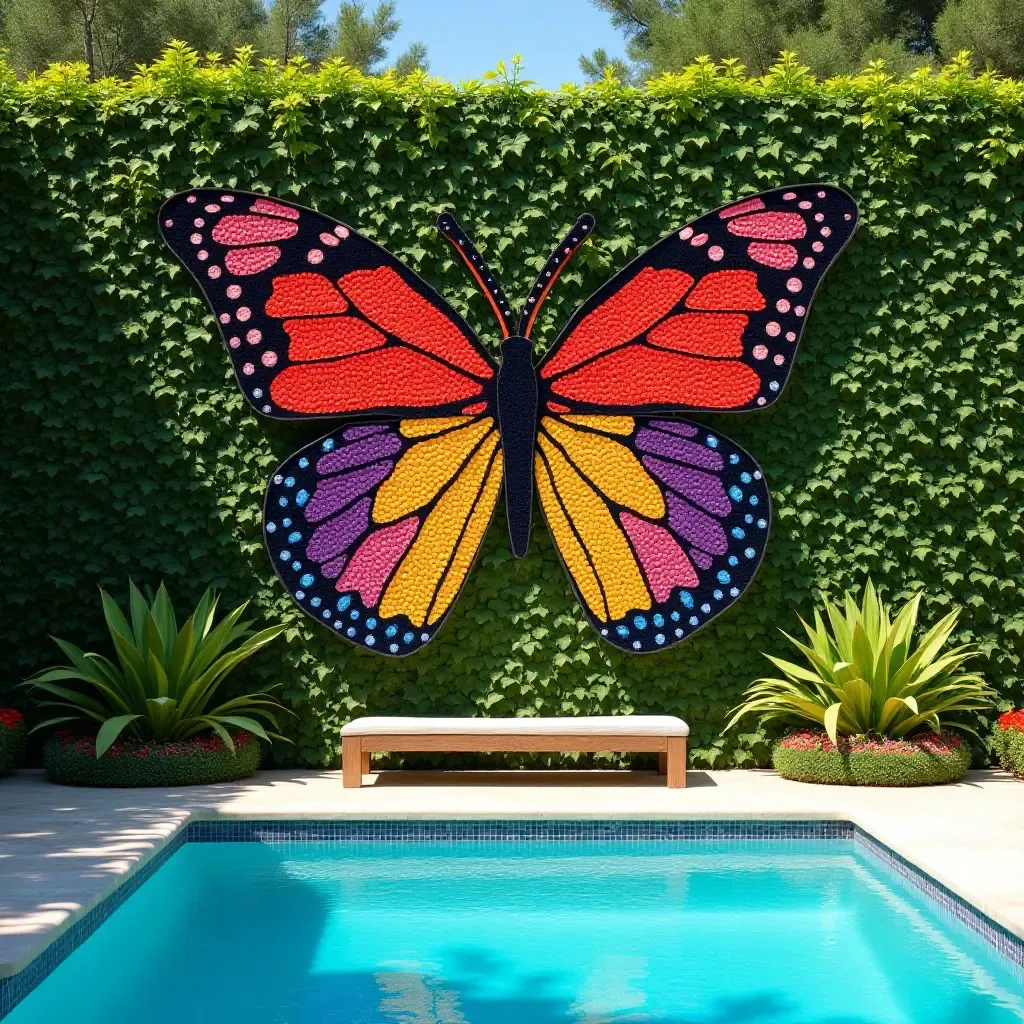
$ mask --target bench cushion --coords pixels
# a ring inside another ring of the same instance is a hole
[[[636,716],[568,717],[459,718],[401,717],[367,717],[356,719],[342,727],[341,736],[386,735],[485,735],[491,734],[601,736],[634,736],[645,735],[688,737],[689,726],[680,718],[672,716]]]

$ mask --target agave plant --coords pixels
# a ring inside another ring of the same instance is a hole
[[[97,722],[96,757],[101,757],[122,734],[135,740],[161,742],[185,739],[204,730],[213,730],[233,753],[235,747],[228,729],[243,729],[265,740],[281,739],[275,713],[288,711],[269,695],[271,686],[210,707],[217,689],[229,672],[284,631],[283,625],[252,633],[250,621],[239,621],[248,603],[243,603],[214,625],[218,596],[209,589],[179,631],[168,592],[162,582],[151,602],[129,581],[131,623],[108,593],[100,589],[104,614],[116,654],[116,662],[97,653],[86,653],[71,643],[54,638],[71,665],[43,670],[23,683],[47,697],[41,704],[71,712],[41,723],[33,731],[65,722],[80,721]],[[270,732],[257,719],[263,719],[276,731]],[[82,683],[74,689],[64,683]]]
[[[959,607],[948,613],[913,646],[913,639],[922,593],[915,594],[894,618],[869,579],[860,605],[848,591],[841,607],[822,597],[831,632],[816,609],[813,627],[800,619],[809,639],[809,646],[782,632],[807,659],[807,666],[766,655],[784,677],[754,680],[733,712],[726,729],[748,714],[758,714],[763,721],[775,719],[800,723],[813,722],[823,727],[834,744],[840,735],[900,738],[926,726],[938,734],[944,726],[975,733],[971,727],[946,715],[982,710],[991,706],[995,694],[979,674],[961,670],[966,662],[982,653],[977,645],[967,644],[942,652],[960,617]]]

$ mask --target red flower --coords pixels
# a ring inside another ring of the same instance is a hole
[[[23,715],[18,711],[12,708],[6,708],[0,707],[0,724],[11,729],[15,729],[19,727],[23,719]]]
[[[998,725],[1005,730],[1011,730],[1024,733],[1024,709],[1010,710],[998,717]]]

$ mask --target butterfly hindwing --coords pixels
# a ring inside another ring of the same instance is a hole
[[[652,652],[678,644],[735,602],[751,582],[765,550],[771,519],[769,491],[756,461],[722,434],[683,420],[625,416],[549,415],[541,417],[535,462],[537,489],[548,525],[579,600],[593,627],[609,642],[629,652]]]
[[[351,228],[317,212],[287,202],[245,192],[200,188],[170,197],[161,209],[159,223],[163,238],[200,285],[214,313],[245,397],[260,413],[282,419],[369,414],[405,416],[477,413],[492,405],[496,365],[465,322],[446,301],[398,259]]]
[[[279,578],[303,610],[341,636],[378,653],[400,655],[411,653],[429,641],[443,622],[468,575],[494,511],[502,483],[502,453],[495,421],[488,416],[371,422],[341,427],[290,457],[272,476],[265,501],[265,540]]]
[[[857,206],[845,191],[829,185],[800,185],[772,190],[716,210],[672,233],[626,267],[581,306],[539,366],[542,397],[549,411],[635,414],[680,411],[754,410],[775,402],[786,384],[812,301],[823,276],[850,239],[857,225]]]

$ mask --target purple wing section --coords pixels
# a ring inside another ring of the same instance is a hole
[[[497,500],[501,479],[499,440],[491,417],[461,417],[451,420],[354,423],[341,426],[293,455],[273,473],[265,498],[264,539],[277,575],[299,606],[320,624],[369,651],[394,656],[409,655],[430,641],[446,619],[470,571]],[[435,473],[429,485],[406,498],[410,475],[425,462],[445,457],[448,452],[447,471]],[[417,542],[423,533],[432,565]],[[401,462],[417,445],[424,446],[406,462]]]
[[[629,435],[622,433],[622,421],[597,417],[569,418],[560,430],[547,418],[540,423],[548,454],[544,464],[552,466],[551,451],[556,450],[604,502],[631,549],[636,566],[624,571],[641,573],[648,597],[647,605],[613,610],[616,582],[601,562],[601,552],[587,548],[587,534],[572,521],[571,494],[559,495],[557,514],[573,525],[574,534],[601,589],[607,615],[602,616],[587,599],[560,544],[559,549],[581,604],[595,630],[608,642],[630,653],[650,653],[679,644],[735,603],[752,582],[765,551],[771,524],[771,498],[761,468],[749,454],[720,432],[678,419],[634,417]],[[577,439],[567,444],[566,426],[578,431],[591,431],[630,449],[636,480],[626,482],[622,500],[656,487],[661,496],[661,515],[652,516],[650,501],[645,511],[636,504],[629,508],[616,501],[599,465],[573,455],[586,447]],[[614,432],[601,432],[601,423],[614,424]],[[544,506],[551,524],[551,508]]]
[[[417,627],[404,616],[382,617],[375,613],[384,589],[421,526],[423,511],[386,527],[375,526],[370,519],[374,496],[412,442],[400,435],[397,422],[349,425],[341,427],[291,456],[272,476],[265,499],[264,540],[278,576],[299,606],[312,618],[353,643],[379,653],[400,656],[414,652],[429,641],[442,623]]]

